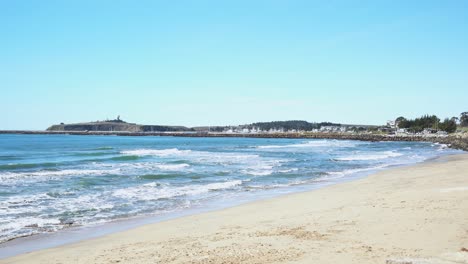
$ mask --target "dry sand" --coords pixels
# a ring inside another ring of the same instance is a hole
[[[60,247],[38,251],[3,260],[0,263],[361,263],[468,263],[468,155],[464,154],[407,167],[389,170],[356,181],[340,184],[309,192],[290,195],[213,212],[196,215],[144,226],[131,230]]]

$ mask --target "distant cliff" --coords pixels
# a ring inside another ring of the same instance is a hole
[[[133,123],[129,123],[122,121],[113,120],[109,121],[101,121],[84,123],[64,124],[59,124],[50,126],[46,131],[72,131],[77,132],[81,131],[110,132],[174,132],[189,131],[193,131],[193,129],[182,126],[172,126],[150,125],[141,125]]]

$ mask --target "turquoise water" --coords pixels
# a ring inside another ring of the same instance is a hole
[[[140,137],[47,135],[0,135],[0,243],[21,236],[55,231],[72,226],[86,226],[139,216],[162,215],[202,207],[215,202],[228,204],[236,199],[262,197],[266,194],[285,193],[305,190],[326,182],[337,182],[393,166],[410,164],[423,161],[430,158],[459,152],[437,144],[414,142],[368,142],[337,140],[226,138]]]

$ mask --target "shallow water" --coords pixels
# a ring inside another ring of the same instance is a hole
[[[232,204],[242,200],[252,200],[272,195],[306,190],[327,182],[337,182],[388,167],[415,163],[438,156],[459,153],[442,145],[417,142],[369,142],[338,140],[227,138],[138,137],[46,135],[0,135],[0,242],[23,236],[56,231],[72,226],[88,226],[141,216],[162,216],[211,206],[216,203]]]

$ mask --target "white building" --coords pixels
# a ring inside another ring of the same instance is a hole
[[[396,122],[393,120],[388,120],[387,122],[387,126],[391,128],[396,128]]]

